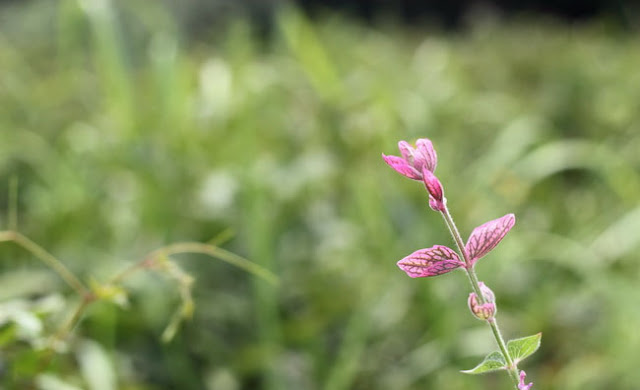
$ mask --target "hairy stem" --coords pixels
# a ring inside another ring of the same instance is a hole
[[[489,325],[503,355],[508,364],[507,371],[512,380],[516,386],[516,389],[519,382],[519,378],[517,365],[510,356],[496,319],[495,318],[491,318],[486,321]]]
[[[473,266],[465,249],[465,245],[445,203],[444,209],[441,213],[451,234],[466,265],[465,270],[473,291],[481,305],[487,302],[481,292],[478,279]],[[503,337],[501,333],[496,319],[492,317],[486,321],[489,325],[500,350],[504,357],[507,364],[507,371],[512,380],[517,388],[519,381],[517,367],[510,355]]]
[[[484,297],[481,293],[479,283],[474,271],[471,266],[471,262],[465,249],[465,246],[457,227],[450,214],[448,209],[445,203],[444,211],[441,212],[447,226],[456,244],[465,264],[465,270],[473,290],[476,294],[480,304],[486,303]]]

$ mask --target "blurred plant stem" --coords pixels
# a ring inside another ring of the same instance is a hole
[[[272,284],[265,283],[266,280],[255,278],[253,286],[254,298],[256,302],[256,312],[257,328],[261,352],[261,363],[265,378],[264,389],[271,390],[287,388],[284,376],[279,368],[282,362],[282,352],[281,348],[283,336],[282,327],[278,304],[278,288]],[[275,261],[273,244],[276,240],[274,236],[276,229],[276,219],[272,213],[271,200],[267,191],[259,184],[247,191],[244,199],[246,212],[243,216],[247,228],[246,239],[251,257],[258,259],[260,266],[265,269],[275,269]]]
[[[15,231],[17,230],[18,200],[18,178],[16,175],[12,175],[9,181],[9,192],[8,197],[9,201],[8,208],[8,224],[9,230]]]
[[[479,282],[473,265],[470,260],[467,252],[465,248],[464,242],[450,213],[448,208],[445,202],[444,209],[441,213],[448,228],[464,261],[467,266],[463,268],[470,282],[473,291],[476,295],[481,305],[487,302],[480,288]],[[518,389],[519,378],[517,366],[511,356],[500,330],[496,319],[493,316],[486,320],[491,329],[497,344],[507,364],[507,371],[515,386],[516,390]]]
[[[104,300],[122,303],[125,295],[124,289],[120,286],[125,280],[136,272],[143,269],[151,269],[165,274],[178,284],[182,301],[181,307],[177,310],[163,334],[162,339],[166,342],[170,341],[177,330],[182,320],[190,318],[194,310],[194,306],[191,291],[194,279],[174,262],[170,261],[169,257],[173,255],[192,253],[205,254],[244,270],[272,285],[278,284],[277,276],[265,268],[246,259],[213,245],[194,242],[187,242],[175,243],[152,251],[142,260],[128,267],[113,277],[106,284],[93,283],[88,287],[56,257],[30,239],[15,230],[0,231],[0,242],[12,242],[26,250],[32,254],[55,272],[81,297],[81,301],[69,319],[60,327],[51,340],[50,351],[54,350],[57,343],[65,340],[74,328],[80,321],[87,308],[95,301]],[[50,361],[51,355],[47,354],[44,358],[46,362]]]
[[[6,230],[4,231],[0,231],[0,242],[13,242],[35,256],[58,274],[62,279],[82,297],[89,295],[89,290],[65,265],[54,256],[30,239],[18,232],[13,230]]]

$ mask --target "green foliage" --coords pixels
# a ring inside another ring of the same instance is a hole
[[[541,333],[517,339],[509,340],[507,343],[507,349],[509,354],[512,358],[516,364],[533,354],[540,347],[541,339]]]
[[[94,280],[108,299],[126,306],[101,301],[91,305],[68,339],[46,360],[41,347],[78,307],[78,296],[29,252],[8,243],[0,244],[0,380],[5,388],[24,388],[35,379],[38,388],[97,388],[110,385],[120,389],[495,389],[509,386],[504,375],[464,376],[457,371],[495,349],[483,325],[468,315],[463,276],[456,272],[422,283],[411,283],[394,263],[416,249],[450,241],[420,185],[402,180],[381,161],[380,152],[395,153],[397,139],[431,138],[439,153],[438,175],[447,189],[448,203],[463,236],[485,221],[513,211],[519,220],[507,239],[483,261],[478,274],[497,293],[503,333],[544,331],[546,343],[522,366],[540,389],[634,388],[640,380],[636,304],[640,215],[636,201],[640,188],[640,75],[640,53],[636,38],[596,25],[572,26],[535,22],[506,23],[477,19],[466,30],[451,34],[415,29],[366,27],[335,17],[312,23],[295,10],[282,10],[271,37],[257,40],[250,24],[232,21],[224,34],[189,39],[159,2],[62,0],[55,2],[15,2],[0,9],[0,205],[16,204],[18,213],[0,207],[1,229],[16,227],[64,263],[82,281]],[[161,279],[158,273],[139,272],[122,282],[125,293],[104,282],[154,249],[184,240],[205,242],[230,230],[236,234],[220,245],[277,275],[278,285],[223,262],[201,261],[206,253],[181,255],[180,271]],[[162,344],[161,337],[177,308],[192,320],[180,326],[171,342]],[[181,302],[191,293],[196,310]],[[110,377],[100,386],[93,376]]]
[[[508,354],[516,364],[533,354],[540,346],[541,338],[541,332],[535,335],[517,339],[509,340],[507,343]],[[502,353],[498,351],[494,351],[487,355],[482,362],[472,369],[460,371],[467,374],[483,374],[489,372],[508,369],[508,365]]]
[[[505,370],[507,365],[504,357],[502,353],[498,351],[494,351],[486,356],[484,360],[477,366],[472,369],[468,370],[460,371],[467,374],[481,374],[494,371]]]

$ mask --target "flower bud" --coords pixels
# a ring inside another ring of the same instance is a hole
[[[519,380],[518,389],[521,390],[529,390],[532,388],[533,384],[531,381],[529,384],[525,384],[524,380],[525,382],[526,375],[525,371],[521,370],[519,374]]]
[[[481,320],[487,320],[492,319],[495,315],[497,311],[497,307],[495,303],[495,295],[484,283],[480,282],[479,285],[485,303],[481,304],[476,293],[472,292],[468,298],[468,306],[472,313],[475,317]]]
[[[443,195],[443,190],[442,185],[437,177],[430,171],[426,169],[423,169],[423,181],[427,190],[429,194],[429,203],[431,208],[436,211],[445,211],[445,199]]]
[[[432,210],[440,212],[445,212],[446,198],[443,198],[441,202],[436,200],[431,196],[429,196],[429,205]]]
[[[482,282],[479,282],[479,286],[483,297],[486,302],[495,303],[495,295],[491,289]]]

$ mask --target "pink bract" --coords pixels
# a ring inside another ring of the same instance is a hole
[[[514,214],[508,214],[500,218],[488,222],[475,228],[468,239],[465,249],[469,257],[470,263],[472,265],[498,245],[498,244],[512,228],[515,223],[515,218]]]
[[[412,278],[436,276],[447,273],[464,265],[455,251],[445,246],[440,245],[436,245],[432,247],[418,250],[407,256],[396,264]]]
[[[434,173],[437,165],[437,155],[432,143],[430,139],[422,138],[416,141],[416,150],[414,156],[414,161],[416,164],[416,168],[420,168],[420,172],[421,170],[426,169]]]
[[[400,157],[394,156],[389,156],[382,154],[382,157],[386,163],[399,173],[404,176],[414,180],[421,180],[423,175],[415,169],[412,164],[410,164],[404,159]]]

